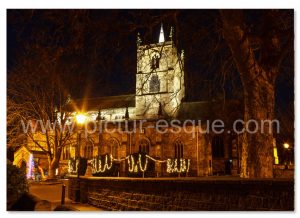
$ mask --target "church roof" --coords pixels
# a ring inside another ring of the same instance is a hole
[[[200,102],[182,102],[182,103],[179,109],[177,117],[179,119],[183,119],[183,120],[187,119],[196,120],[204,120],[209,119],[211,108],[211,106],[208,101],[202,101]]]
[[[16,149],[14,153],[16,154],[23,151],[23,152],[25,151],[30,154],[35,154],[33,155],[37,154],[41,154],[44,155],[47,153],[41,150],[37,150],[29,149],[26,145],[22,145],[17,148]]]
[[[103,109],[118,108],[135,107],[135,94],[132,94],[128,95],[124,95],[112,96],[93,98],[79,99],[73,100],[71,101],[71,105],[73,109],[73,110],[78,111],[76,110],[87,111],[97,111]]]
[[[224,104],[224,101],[210,101],[188,102],[182,102],[178,112],[177,118],[181,120],[187,120],[185,119],[196,120],[213,120],[220,119],[224,121],[226,123],[230,123],[234,121],[235,120],[244,118],[243,117],[243,106],[240,101],[234,100],[226,100]]]

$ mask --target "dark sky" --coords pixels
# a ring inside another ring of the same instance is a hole
[[[187,96],[191,93],[206,91],[200,95],[188,97],[192,100],[207,98],[207,87],[212,83],[208,81],[215,78],[214,72],[218,70],[218,66],[214,64],[224,53],[222,46],[217,53],[210,52],[216,42],[221,41],[217,31],[217,23],[218,11],[214,10],[86,10],[82,11],[66,10],[8,10],[8,23],[7,27],[8,41],[8,70],[13,69],[16,61],[22,54],[25,46],[31,48],[38,44],[45,47],[64,47],[66,51],[62,56],[61,60],[67,67],[76,63],[76,72],[71,72],[75,75],[84,73],[85,84],[81,85],[90,87],[89,96],[99,96],[135,93],[136,51],[136,34],[140,32],[144,44],[157,42],[161,23],[163,23],[166,38],[168,39],[170,28],[174,25],[176,35],[175,40],[178,50],[184,49],[186,58],[185,63],[186,86],[190,89]],[[58,41],[52,42],[53,32]],[[80,97],[80,93],[73,93],[73,95]],[[80,49],[74,49],[79,43]],[[239,80],[236,75],[233,80]]]
[[[168,40],[170,27],[174,26],[176,35],[175,42],[179,50],[184,49],[185,57],[186,101],[207,100],[213,98],[223,97],[223,89],[227,99],[236,98],[241,98],[241,86],[239,76],[233,63],[224,79],[220,74],[224,62],[230,58],[231,54],[221,34],[221,23],[218,10],[7,10],[7,60],[8,74],[12,71],[20,59],[27,58],[27,51],[34,52],[36,44],[45,51],[53,52],[55,50],[62,49],[58,65],[65,74],[70,73],[79,80],[79,88],[70,90],[72,96],[79,99],[83,95],[93,97],[135,93],[136,53],[136,35],[140,31],[144,44],[157,42],[161,23],[164,24],[165,36]],[[293,81],[294,73],[290,61],[286,61],[287,65],[282,71],[278,81],[276,101],[279,107],[293,101]],[[248,10],[246,14],[246,21],[249,27],[255,29],[261,22],[263,10]]]

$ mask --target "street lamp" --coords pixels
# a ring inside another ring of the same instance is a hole
[[[82,127],[86,120],[86,116],[82,113],[78,113],[75,118],[76,118],[76,124],[77,122],[79,129],[78,127],[77,136],[77,158],[81,159],[80,158],[80,149],[81,137],[81,133]],[[79,176],[79,170],[77,170],[78,174],[78,178]],[[79,162],[80,164],[80,159]],[[79,166],[78,167],[79,169]]]
[[[283,145],[285,149],[287,149],[291,146],[287,143],[284,143]]]
[[[80,172],[79,172],[81,165],[80,167],[81,158],[80,151],[81,137],[81,133],[82,127],[86,120],[86,116],[82,113],[78,113],[75,118],[79,128],[78,127],[77,136],[77,157],[78,163],[77,174],[77,178],[78,182],[75,197],[75,201],[78,202],[80,201],[80,179],[79,181]]]
[[[285,169],[288,169],[288,165],[287,167],[288,163],[288,158],[289,160],[288,156],[288,152],[290,145],[288,143],[284,143],[283,146],[285,149]]]
[[[84,114],[80,113],[76,115],[76,122],[80,125],[84,124],[84,123],[86,120],[86,116]]]

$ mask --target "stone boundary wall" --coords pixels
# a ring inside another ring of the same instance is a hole
[[[294,210],[294,181],[285,179],[267,180],[245,180],[237,178],[228,179],[205,177],[207,178],[174,178],[162,179],[136,178],[138,179],[128,178],[80,177],[80,199],[82,203],[88,203],[94,206],[108,210],[152,210],[157,211],[166,210],[173,211],[178,210],[193,211],[198,210],[207,211],[218,210],[216,211],[241,210],[257,210],[261,211],[278,210]],[[69,177],[69,198],[75,201],[75,192],[78,182],[77,178]]]

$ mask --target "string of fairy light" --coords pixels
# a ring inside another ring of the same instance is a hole
[[[26,174],[27,179],[31,179],[35,176],[33,176],[33,171],[35,164],[34,165],[33,155],[31,154],[30,153],[29,160],[28,170]]]
[[[178,159],[167,159],[167,172],[170,173],[179,173],[188,172],[190,167],[190,159],[179,158],[179,167],[178,164]]]
[[[70,159],[68,162],[68,171],[70,174],[77,173],[79,164],[79,159],[73,160],[75,159]],[[74,163],[75,161],[75,165]]]
[[[142,157],[140,153],[139,156],[137,163],[135,163],[134,157],[133,155],[129,155],[128,159],[127,157],[128,164],[128,168],[129,172],[135,172],[135,173],[139,172],[140,169],[140,172],[145,172],[147,168],[148,164],[148,158],[146,155],[145,162],[144,166],[142,166],[142,162],[141,157]]]
[[[148,170],[149,160],[160,163],[167,163],[167,173],[188,173],[190,168],[190,159],[186,159],[182,158],[178,159],[177,158],[164,160],[158,160],[146,154],[143,162],[141,153],[138,155],[138,159],[136,161],[134,155],[131,154],[126,157],[122,159],[114,159],[112,155],[106,154],[103,162],[101,156],[95,157],[90,160],[89,161],[92,167],[92,174],[103,173],[107,172],[107,171],[111,170],[114,161],[119,162],[127,160],[128,166],[128,171],[131,173],[137,173],[141,172],[143,173]],[[70,159],[68,165],[69,169],[69,173],[77,173],[78,170],[79,160]]]
[[[111,155],[105,155],[105,159],[103,167],[102,166],[102,162],[101,158],[97,158],[95,157],[91,160],[92,166],[92,174],[101,173],[107,172],[106,171],[111,169],[113,164],[113,156]],[[109,162],[108,160],[109,158]]]

